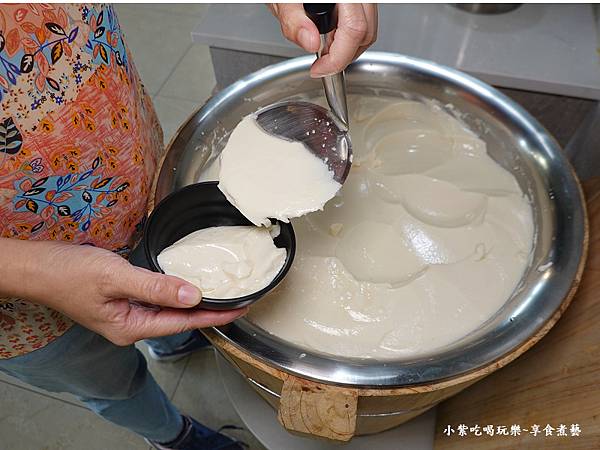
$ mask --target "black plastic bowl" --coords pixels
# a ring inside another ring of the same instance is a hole
[[[138,248],[132,252],[130,263],[148,268],[153,271],[164,273],[160,267],[157,258],[161,251],[192,232],[206,228],[220,226],[254,225],[231,204],[217,186],[218,182],[203,182],[187,186],[166,196],[154,209],[145,225],[142,243],[144,254]],[[228,310],[240,308],[252,304],[278,285],[289,271],[295,255],[295,235],[291,224],[277,221],[282,231],[273,241],[278,248],[285,248],[287,253],[284,265],[269,285],[259,291],[242,297],[223,299],[203,298],[197,307],[212,310]]]

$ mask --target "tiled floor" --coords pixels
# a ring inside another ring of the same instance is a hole
[[[116,5],[117,11],[136,65],[148,90],[152,96],[165,133],[165,143],[169,140],[180,124],[207,99],[215,84],[208,48],[191,42],[190,33],[205,11],[206,5],[155,4],[151,5]],[[104,421],[85,409],[76,399],[69,395],[48,393],[28,386],[0,373],[0,450],[147,450],[148,447],[140,437]],[[173,364],[149,363],[151,372],[179,408],[209,426],[217,427],[224,424],[242,425],[227,397],[218,374],[213,352],[206,350]],[[237,437],[249,444],[252,450],[258,450],[263,448],[247,431],[237,432]],[[140,343],[140,348],[145,352],[145,346]]]

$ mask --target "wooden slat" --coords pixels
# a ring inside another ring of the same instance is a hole
[[[354,436],[356,424],[358,390],[325,385],[287,375],[281,393],[278,415],[279,422],[289,431],[317,436],[333,440],[348,441]]]

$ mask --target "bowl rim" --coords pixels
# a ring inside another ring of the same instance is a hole
[[[408,362],[401,360],[380,360],[335,356],[312,351],[272,335],[245,319],[239,319],[231,324],[212,328],[217,334],[235,347],[258,361],[278,370],[321,383],[364,389],[395,389],[453,385],[465,380],[476,378],[476,374],[488,373],[507,364],[533,345],[548,332],[571,301],[581,278],[587,254],[588,238],[588,222],[583,192],[572,166],[551,134],[522,107],[493,87],[465,73],[434,62],[393,53],[367,51],[349,67],[351,80],[353,70],[368,66],[386,65],[415,72],[460,88],[498,113],[506,115],[518,130],[526,133],[535,146],[565,166],[564,180],[573,194],[573,216],[568,225],[577,229],[578,238],[567,261],[568,274],[559,274],[566,281],[560,285],[560,293],[546,292],[549,298],[542,317],[533,318],[525,327],[522,320],[503,320],[501,331],[492,336],[503,344],[495,347],[476,341],[460,348],[463,352],[451,351],[440,363],[427,356],[414,358]],[[311,56],[302,56],[268,66],[244,77],[214,95],[201,107],[193,113],[172,138],[167,150],[173,153],[169,163],[176,164],[177,159],[186,148],[178,143],[180,135],[189,136],[189,127],[198,127],[214,113],[227,106],[231,98],[245,98],[245,94],[271,80],[307,71],[315,58]],[[157,197],[169,186],[171,167],[163,167],[159,176],[165,177],[156,192]],[[507,336],[506,330],[515,330],[515,337]]]
[[[276,288],[285,277],[291,268],[295,256],[296,246],[296,242],[295,233],[291,222],[286,223],[275,219],[271,219],[274,223],[287,230],[290,236],[290,248],[286,250],[286,258],[284,264],[277,274],[269,284],[260,290],[243,296],[223,299],[219,299],[203,296],[200,303],[196,307],[202,309],[229,310],[241,308],[249,305],[259,300],[272,290]],[[156,232],[151,230],[162,207],[163,208],[181,194],[190,191],[202,189],[218,185],[217,181],[206,181],[190,184],[172,192],[157,203],[144,225],[143,238],[143,246],[147,261],[152,271],[164,274],[165,273],[158,263],[157,259],[158,253],[151,248],[149,241],[151,233]],[[226,200],[231,207],[236,207]]]

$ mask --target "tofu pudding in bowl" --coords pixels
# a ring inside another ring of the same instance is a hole
[[[354,158],[353,167],[341,190],[320,210],[292,220],[298,243],[294,264],[279,286],[252,307],[249,316],[208,333],[218,350],[261,372],[247,376],[265,386],[264,395],[283,395],[281,383],[291,377],[339,387],[376,390],[422,387],[439,394],[428,406],[509,362],[540,339],[558,318],[572,296],[582,270],[585,253],[586,218],[580,188],[567,160],[546,130],[516,104],[491,87],[463,73],[425,61],[393,54],[367,52],[346,71],[352,119],[350,129]],[[171,144],[157,184],[156,199],[161,199],[171,191],[200,180],[219,180],[219,156],[242,119],[279,100],[317,101],[323,91],[320,80],[309,79],[311,57],[289,60],[251,74],[215,95],[184,124]]]
[[[177,276],[197,286],[201,291],[203,296],[215,299],[229,299],[253,294],[267,287],[275,278],[285,264],[286,250],[275,246],[273,239],[279,232],[279,225],[271,228],[248,226],[221,226],[200,229],[180,239],[162,251],[157,258],[159,265],[166,274]]]
[[[244,307],[256,302],[279,284],[288,272],[294,258],[296,244],[294,231],[291,224],[275,220],[269,227],[256,227],[237,209],[228,201],[215,182],[206,182],[188,185],[169,194],[156,205],[145,224],[143,239],[133,253],[132,263],[152,270],[180,277],[197,286],[202,292],[202,299],[197,307],[201,309],[226,310]]]

